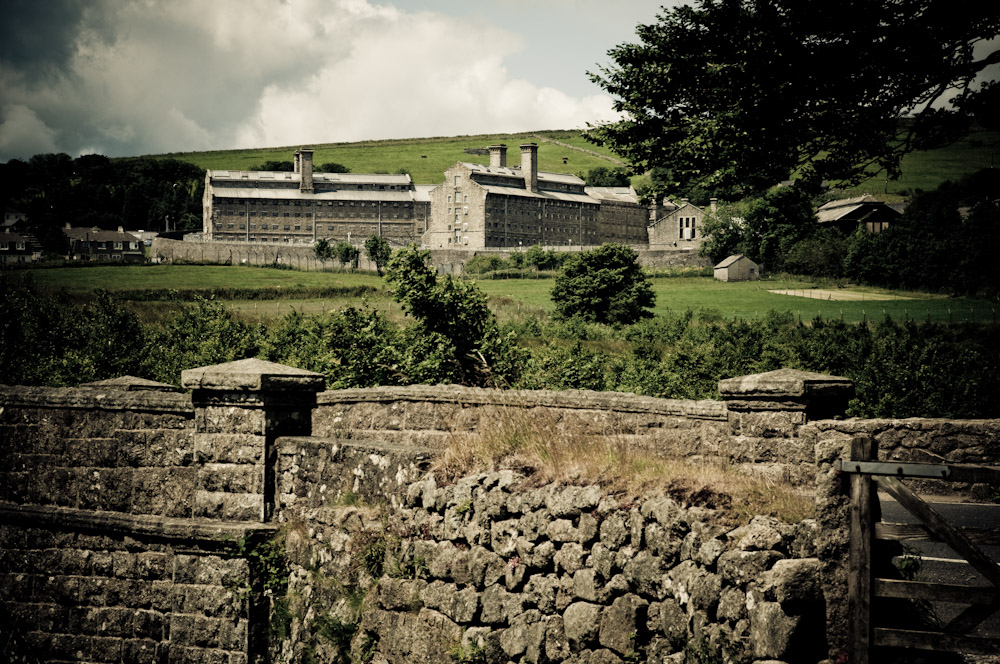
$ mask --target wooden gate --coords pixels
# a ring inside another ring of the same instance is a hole
[[[985,655],[1000,654],[1000,638],[971,635],[972,631],[1000,609],[1000,566],[979,549],[977,544],[1000,544],[999,529],[964,529],[951,526],[930,506],[900,480],[908,477],[951,481],[985,483],[1000,486],[1000,469],[979,466],[883,462],[878,462],[877,443],[869,437],[857,437],[852,441],[851,461],[840,461],[840,471],[851,474],[850,549],[848,600],[850,620],[848,653],[850,664],[869,664],[874,647],[891,647]],[[961,556],[993,585],[984,587],[878,578],[873,575],[872,552],[874,540],[906,542],[943,542]],[[880,627],[871,617],[872,599],[876,598],[896,598],[969,604],[960,614],[939,630]],[[876,486],[888,493],[920,521],[919,525],[883,524],[876,516],[877,506]]]

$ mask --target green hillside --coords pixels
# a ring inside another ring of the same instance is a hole
[[[584,173],[596,167],[613,167],[619,165],[612,152],[586,142],[579,131],[539,131],[517,134],[500,134],[355,142],[240,150],[180,153],[157,155],[186,161],[207,169],[234,170],[250,169],[268,160],[291,161],[293,151],[299,147],[311,147],[314,151],[314,163],[318,165],[330,162],[342,164],[355,173],[396,172],[404,168],[417,184],[440,184],[443,180],[443,172],[457,161],[488,164],[489,156],[467,153],[466,149],[480,149],[495,143],[505,143],[508,147],[508,164],[516,167],[520,162],[519,144],[527,142],[538,142],[539,169],[554,172]]]
[[[620,166],[619,161],[611,151],[587,142],[578,130],[550,130],[513,134],[491,134],[464,136],[367,141],[351,143],[312,144],[316,165],[331,162],[342,164],[356,173],[395,172],[405,169],[417,184],[437,184],[443,182],[443,172],[457,161],[488,163],[488,156],[467,153],[466,149],[484,148],[493,143],[505,143],[508,147],[508,163],[515,167],[520,163],[519,144],[531,141],[539,144],[539,168],[546,171],[570,173],[585,173],[593,168]],[[903,175],[899,180],[887,182],[884,177],[876,177],[844,192],[847,196],[870,193],[891,202],[903,200],[916,189],[931,190],[946,180],[956,180],[967,174],[996,165],[1000,146],[1000,132],[977,131],[949,147],[911,153],[903,159]],[[295,148],[308,146],[286,146],[270,148],[201,152],[172,153],[155,156],[186,161],[207,169],[246,170],[270,160],[290,161]],[[649,184],[649,176],[634,176],[633,185]]]

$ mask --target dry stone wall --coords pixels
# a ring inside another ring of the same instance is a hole
[[[279,517],[289,525],[291,639],[283,645],[282,655],[294,661],[309,657],[333,659],[364,655],[374,661],[395,663],[457,661],[539,663],[692,662],[702,653],[729,662],[779,661],[818,662],[827,658],[822,563],[814,557],[815,523],[809,521],[793,526],[760,516],[747,526],[734,527],[721,511],[685,506],[665,497],[639,501],[622,496],[609,496],[597,486],[533,486],[516,472],[503,471],[464,478],[441,487],[433,473],[384,493],[389,508],[380,510],[341,506],[335,493],[317,504],[314,492],[285,492]],[[324,636],[324,624],[354,626],[340,641]],[[352,613],[351,601],[364,607]],[[373,566],[372,550],[381,555]]]

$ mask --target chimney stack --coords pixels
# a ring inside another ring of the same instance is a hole
[[[505,144],[489,145],[488,147],[490,154],[490,168],[499,168],[506,167],[506,155],[507,147]]]
[[[713,213],[717,212],[717,198],[712,197],[714,198],[710,198],[710,208]]]
[[[297,149],[294,153],[293,166],[293,173],[300,173],[300,160],[301,152]]]
[[[314,193],[313,180],[313,149],[303,149],[298,152],[299,171],[301,175],[300,190],[303,193]]]
[[[538,147],[536,143],[527,143],[521,145],[521,168],[525,183],[525,188],[533,192],[538,192],[538,182],[537,151]]]

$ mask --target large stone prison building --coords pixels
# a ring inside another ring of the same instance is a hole
[[[392,245],[402,246],[417,240],[427,229],[429,214],[428,187],[420,188],[413,185],[409,175],[333,173],[313,173],[313,150],[304,149],[295,152],[294,172],[207,171],[203,207],[203,232],[206,240],[271,244],[313,244],[321,238],[358,244],[371,236],[385,237]]]
[[[521,146],[521,167],[506,166],[506,145],[490,146],[490,165],[459,162],[445,172],[445,182],[430,192],[431,222],[422,240],[425,247],[475,249],[526,247],[537,244],[545,246],[585,246],[613,242],[629,244],[647,244],[646,210],[639,205],[634,191],[629,188],[588,188],[580,178],[572,175],[537,171],[537,144],[529,143]]]

